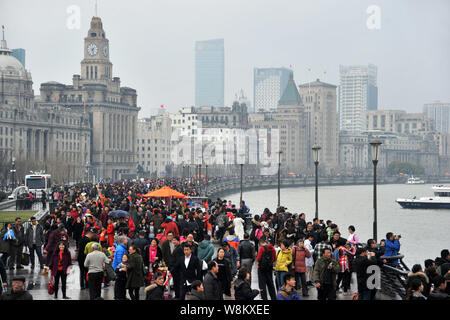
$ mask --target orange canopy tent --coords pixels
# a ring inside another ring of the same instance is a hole
[[[169,197],[184,198],[187,196],[183,194],[170,188],[170,187],[165,186],[157,190],[148,192],[148,193],[143,195],[143,197],[161,197],[165,198]]]

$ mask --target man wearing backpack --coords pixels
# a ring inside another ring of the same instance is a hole
[[[268,289],[271,300],[276,300],[276,294],[273,279],[274,262],[276,261],[276,252],[272,244],[268,243],[266,240],[262,239],[260,242],[260,248],[257,256],[258,268],[258,279],[259,287],[261,291],[261,296],[262,300],[267,300],[267,293],[266,286]]]

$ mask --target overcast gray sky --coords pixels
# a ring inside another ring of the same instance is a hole
[[[444,0],[248,0],[99,0],[98,12],[110,43],[110,57],[113,64],[113,74],[121,78],[122,85],[137,89],[141,117],[152,115],[162,103],[173,113],[181,107],[194,105],[194,43],[198,40],[225,38],[225,105],[231,105],[235,95],[242,87],[248,98],[253,101],[253,67],[293,67],[295,83],[299,84],[319,78],[328,83],[339,84],[339,64],[363,64],[372,63],[378,66],[379,108],[397,107],[412,112],[421,112],[423,104],[436,100],[450,102],[450,1]],[[6,37],[10,48],[26,48],[26,68],[32,72],[35,94],[39,94],[40,83],[51,80],[71,84],[72,74],[80,74],[80,62],[83,57],[83,40],[86,36],[90,20],[94,14],[94,0],[0,0],[0,24],[6,25]],[[71,30],[65,25],[69,15],[65,10],[71,5],[78,5],[81,10],[81,28]],[[380,30],[369,30],[365,24],[370,15],[366,11],[370,5],[378,5],[381,11]]]

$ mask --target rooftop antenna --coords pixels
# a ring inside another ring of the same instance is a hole
[[[5,38],[5,29],[4,31],[5,28],[3,24],[2,26],[2,39],[4,42]]]

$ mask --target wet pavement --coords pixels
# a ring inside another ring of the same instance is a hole
[[[53,295],[48,295],[47,288],[50,278],[50,273],[45,276],[41,275],[42,270],[39,267],[38,261],[36,261],[36,265],[34,269],[31,269],[30,265],[24,267],[24,269],[7,270],[8,284],[14,275],[19,275],[23,276],[27,279],[25,285],[35,300],[55,300]],[[78,262],[75,260],[67,278],[67,295],[73,300],[89,300],[89,289],[80,290],[79,277],[80,272],[79,271]],[[102,298],[106,300],[114,300],[114,282],[111,282],[109,286],[105,287],[102,286]],[[351,300],[353,294],[356,290],[356,277],[352,278],[351,290],[352,294],[346,296],[341,293],[337,293],[337,300]],[[252,289],[258,289],[257,267],[255,263],[252,269]],[[309,297],[304,297],[305,300],[317,300],[317,289],[311,286],[308,291]],[[140,299],[145,301],[145,295],[144,288],[141,288],[140,293]],[[73,259],[77,256],[76,255],[73,246],[70,249]],[[232,297],[224,296],[226,301],[233,299],[233,288],[232,291]],[[59,289],[58,298],[62,299],[61,289]],[[254,300],[261,300],[259,294]]]

